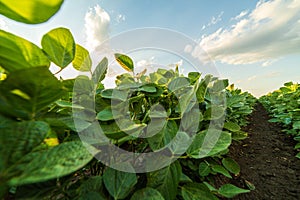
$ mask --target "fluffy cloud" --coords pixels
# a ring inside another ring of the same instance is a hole
[[[109,33],[110,17],[108,13],[98,5],[97,5],[92,9],[91,9],[86,13],[85,18],[85,26],[86,40],[88,49],[92,51],[94,50],[109,37]]]
[[[207,60],[211,59],[217,61],[230,64],[248,64],[258,62],[263,62],[265,66],[277,59],[290,54],[300,53],[300,0],[275,0],[273,1],[259,1],[253,11],[247,14],[243,13],[239,14],[236,18],[238,21],[229,28],[225,29],[221,28],[215,32],[202,38],[198,47],[195,48],[190,52],[195,56],[203,60]],[[208,53],[209,57],[201,52],[202,48]]]

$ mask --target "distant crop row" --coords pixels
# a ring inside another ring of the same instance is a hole
[[[298,83],[288,82],[284,84],[284,86],[273,92],[260,98],[260,101],[266,108],[271,115],[272,119],[268,121],[281,124],[284,128],[284,132],[294,137],[294,140],[298,142],[295,147],[296,150],[300,151],[300,86]],[[295,156],[300,158],[300,152]]]

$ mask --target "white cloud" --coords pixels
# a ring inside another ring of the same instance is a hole
[[[193,50],[192,54],[205,61],[210,58],[216,61],[220,61],[224,63],[233,64],[248,64],[258,62],[262,62],[266,65],[279,58],[291,54],[300,53],[300,0],[275,0],[273,1],[259,1],[254,10],[248,14],[243,13],[238,15],[237,18],[243,15],[247,15],[248,16],[239,20],[229,28],[225,29],[221,28],[215,32],[202,38],[198,46]],[[202,53],[200,49],[204,49],[208,53],[209,57],[207,56]]]
[[[259,76],[255,75],[250,77],[246,80],[251,81],[257,79],[258,77]]]
[[[238,20],[242,18],[248,14],[249,12],[250,11],[247,10],[243,11],[238,15],[230,19],[233,20]]]
[[[98,5],[97,5],[92,9],[91,9],[86,13],[85,18],[85,26],[86,40],[88,49],[92,51],[94,50],[109,37],[109,33],[110,17],[108,13]]]
[[[201,30],[203,30],[211,26],[216,24],[221,21],[222,21],[222,17],[224,13],[224,11],[220,12],[217,16],[213,16],[210,21],[210,22],[205,25],[203,25]]]

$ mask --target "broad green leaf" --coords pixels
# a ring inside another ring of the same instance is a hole
[[[211,167],[210,166],[207,162],[203,161],[205,162],[201,162],[199,165],[199,175],[204,177],[205,176],[209,175],[211,171]]]
[[[73,67],[77,70],[82,71],[90,71],[92,66],[92,61],[89,52],[83,47],[77,44],[76,45],[75,56],[73,61],[72,62]]]
[[[120,114],[116,111],[113,112],[111,108],[112,107],[108,107],[98,113],[96,117],[98,120],[103,121],[107,121],[117,119],[121,117],[122,115]]]
[[[126,71],[131,72],[134,70],[134,66],[133,62],[131,58],[123,54],[116,53],[115,56],[115,58],[117,61]]]
[[[13,19],[13,20],[29,24],[36,24],[45,22],[55,14],[60,8],[63,2],[63,0],[13,0],[15,1],[7,0],[2,0],[0,3],[0,14],[4,15],[9,18]]]
[[[36,68],[29,69],[19,70],[9,75],[0,85],[0,111],[8,115],[25,119],[29,119],[34,118],[37,113],[62,96],[65,92],[60,81],[59,82],[48,69],[44,67],[34,67]],[[18,94],[11,91],[15,91],[18,90],[19,92]]]
[[[228,171],[223,167],[219,165],[213,165],[212,167],[212,171],[216,172],[217,173],[223,174],[225,176],[229,178],[233,178],[232,177]]]
[[[138,136],[147,125],[143,123],[144,124],[136,124],[132,122],[129,120],[124,119],[118,123],[114,122],[109,124],[100,124],[101,128],[106,136],[113,139],[119,139],[128,135],[135,136],[133,137],[138,137]]]
[[[103,181],[103,177],[101,176],[92,176],[94,177],[90,177],[89,179],[84,181],[77,190],[79,194],[79,199],[85,200],[86,199],[91,199],[89,200],[98,199],[103,200],[105,199],[103,193],[102,195],[102,191],[104,188]]]
[[[106,89],[101,92],[101,96],[104,98],[111,99],[115,99],[123,101],[126,101],[128,98],[129,92],[126,90],[110,89]]]
[[[223,166],[230,172],[236,175],[238,175],[240,172],[240,167],[238,163],[234,160],[230,158],[223,158],[222,161]]]
[[[185,77],[178,77],[174,79],[168,84],[168,88],[171,92],[175,92],[175,91],[180,89],[183,88],[184,88],[190,85],[189,79]]]
[[[295,145],[294,149],[299,149],[300,147],[300,142],[299,142]]]
[[[29,122],[12,122],[8,123],[5,127],[0,127],[0,173],[1,175],[1,171],[6,170],[10,166],[14,164],[18,161],[24,156],[32,151],[36,147],[42,143],[47,134],[51,131],[49,126],[45,122],[35,121],[31,121]]]
[[[114,197],[114,199],[123,199],[128,196],[131,191],[136,183],[137,183],[137,178],[136,174],[116,170],[111,168],[107,168],[103,174],[103,178],[104,184],[110,195]],[[128,167],[132,167],[128,164]]]
[[[231,184],[226,184],[224,185],[223,185],[219,188],[218,193],[223,196],[227,198],[231,198],[237,195],[243,193],[247,193],[251,191],[249,190],[243,189],[235,186]]]
[[[75,45],[74,39],[71,33],[68,29],[64,28],[57,28],[50,31],[42,37],[42,45],[43,49],[46,53],[51,61],[55,63],[58,67],[64,68],[72,62],[74,58],[76,46]]]
[[[17,165],[10,168],[8,174],[12,173],[16,175],[9,181],[9,185],[18,185],[27,184],[45,181],[52,179],[61,177],[69,174],[81,168],[87,164],[93,157],[93,156],[82,143],[81,141],[73,141],[71,142],[66,142],[54,147],[44,151],[35,152],[28,154],[19,160]]]
[[[135,192],[131,198],[129,199],[132,200],[164,200],[163,196],[156,190],[152,188],[148,187],[141,189]]]
[[[217,130],[211,129],[200,132],[196,135],[190,147],[187,151],[187,155],[190,157],[198,159],[201,158],[213,156],[227,149],[231,143],[231,134],[228,132]]]
[[[206,185],[199,183],[188,183],[181,188],[181,193],[184,200],[218,200],[218,198],[212,194]]]
[[[211,89],[212,89],[213,92],[219,92],[225,89],[229,84],[228,85],[228,80],[226,79],[222,80],[216,80],[213,85]]]
[[[154,135],[151,137],[147,138],[147,140],[152,150],[157,150],[164,147],[168,144],[170,143],[170,142],[175,136],[178,130],[178,128],[176,122],[172,120],[167,120],[169,121],[164,121],[163,120],[164,124],[161,130],[157,133],[155,135],[153,133],[150,133],[150,131],[157,130],[153,128],[153,125],[147,127],[147,134]],[[157,123],[158,127],[162,127],[158,124],[160,123]],[[161,119],[158,120],[162,121]]]
[[[105,77],[107,70],[108,64],[108,60],[106,57],[102,59],[96,67],[95,71],[94,69],[92,76],[92,79],[95,84],[101,82]]]
[[[300,160],[300,153],[298,153],[295,157],[299,158]]]
[[[178,161],[175,161],[175,162],[168,166],[164,168],[147,174],[148,181],[147,184],[148,187],[151,187],[159,191],[166,200],[171,200],[175,199],[177,192],[177,188],[180,180],[181,174],[182,172],[181,167]]]
[[[225,121],[224,126],[223,128],[228,130],[234,132],[240,131],[241,128],[240,127],[237,123],[230,122],[226,122]]]
[[[5,31],[0,30],[0,41],[1,39],[0,48],[0,66],[9,72],[11,72],[22,69],[44,66],[46,68],[50,66],[50,61],[40,48],[34,44],[22,38]],[[0,4],[1,6],[1,1]]]

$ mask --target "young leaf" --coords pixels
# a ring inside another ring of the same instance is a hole
[[[104,184],[110,195],[114,197],[114,199],[122,199],[126,198],[133,188],[134,186],[137,182],[137,178],[136,174],[116,170],[111,168],[107,168],[103,175],[103,178]],[[132,167],[130,166],[128,165],[128,167]]]
[[[115,58],[117,61],[126,71],[131,72],[134,70],[134,66],[133,62],[131,58],[123,54],[116,53],[115,56]]]
[[[74,39],[71,33],[68,29],[64,28],[57,28],[50,31],[42,37],[42,45],[43,49],[47,54],[51,61],[55,63],[58,67],[64,68],[71,63],[73,59],[74,59],[76,46],[75,45]]]
[[[224,125],[224,129],[226,129],[230,131],[235,132],[240,131],[241,128],[240,127],[238,124],[231,122],[225,122]]]
[[[205,162],[201,162],[199,165],[199,175],[204,177],[205,176],[209,175],[211,171],[210,165],[209,164]]]
[[[240,167],[238,163],[234,160],[230,158],[223,158],[222,161],[223,166],[230,172],[236,175],[240,173]]]
[[[224,185],[223,185],[219,188],[218,193],[223,196],[227,198],[231,198],[237,195],[243,193],[247,193],[251,191],[249,190],[243,189],[235,186],[231,184],[226,184]]]
[[[156,190],[152,188],[148,187],[144,188],[135,192],[131,198],[130,200],[164,200],[163,196]]]
[[[7,32],[0,30],[0,41],[1,39],[0,48],[0,66],[6,70],[7,72],[11,72],[22,69],[45,66],[45,68],[50,66],[50,61],[40,48],[34,44],[22,38]]]
[[[218,200],[218,198],[212,194],[206,185],[198,183],[188,183],[181,188],[181,193],[184,200]]]
[[[217,173],[223,174],[225,176],[229,178],[233,178],[232,177],[228,171],[223,167],[219,165],[213,165],[212,167],[212,171],[216,172]]]
[[[177,193],[177,189],[181,175],[182,172],[181,167],[178,161],[175,161],[175,162],[168,166],[164,168],[147,174],[148,179],[147,186],[150,187],[157,189],[162,195],[166,200],[170,200],[175,199]]]
[[[86,71],[90,71],[92,66],[92,61],[89,52],[83,47],[77,44],[76,43],[76,48],[74,60],[72,62],[73,67],[77,70],[85,72]]]
[[[2,14],[16,21],[17,21],[29,24],[36,24],[40,23],[45,22],[57,12],[60,8],[63,2],[63,0],[52,0],[24,1],[20,1],[2,0],[0,3],[0,14]]]
[[[97,66],[92,75],[92,79],[95,84],[96,84],[102,81],[105,77],[107,70],[108,64],[108,60],[105,56],[105,58],[103,58]]]

